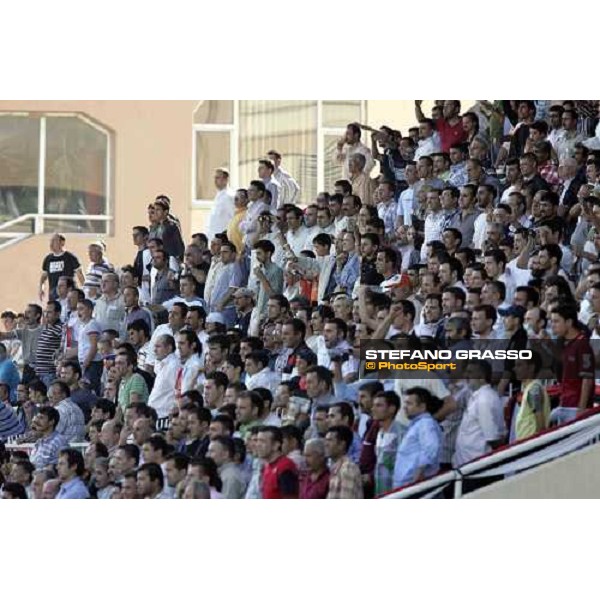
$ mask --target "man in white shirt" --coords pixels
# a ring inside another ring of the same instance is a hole
[[[432,154],[441,152],[441,146],[439,138],[434,129],[434,123],[432,119],[423,119],[419,121],[419,142],[418,147],[415,153],[415,161],[424,156],[429,156]]]
[[[424,225],[424,241],[421,250],[421,260],[426,261],[427,243],[434,241],[440,241],[442,238],[442,232],[444,227],[445,215],[442,209],[440,199],[440,190],[433,190],[427,193],[427,209],[428,213]]]
[[[405,176],[408,188],[401,193],[399,199],[397,207],[397,221],[401,221],[401,223],[407,226],[411,226],[413,213],[415,196],[414,187],[419,180],[416,162],[412,161],[412,162],[407,163],[405,170]]]
[[[273,371],[269,367],[269,361],[268,352],[261,350],[251,351],[246,357],[245,362],[245,369],[247,374],[245,384],[248,390],[252,390],[258,388],[264,388],[269,389],[274,395],[278,386],[281,382],[281,375]]]
[[[281,208],[283,204],[281,200],[281,186],[277,179],[274,176],[275,165],[269,160],[259,160],[258,175],[271,195],[271,207]]]
[[[503,415],[503,404],[496,390],[491,387],[492,375],[492,368],[490,363],[482,360],[473,362],[468,366],[466,374],[469,387],[473,390],[473,394],[469,401],[460,426],[456,442],[456,448],[453,460],[454,467],[459,467],[491,451],[499,446],[504,442],[506,431]]]
[[[353,154],[360,153],[366,158],[364,169],[365,174],[369,174],[373,168],[374,164],[371,149],[361,142],[361,127],[356,123],[350,123],[347,127],[345,136],[339,140],[334,151],[333,157],[335,162],[342,165],[342,175],[344,179],[350,180],[350,170],[349,166],[350,158]]]
[[[296,180],[286,171],[281,166],[282,158],[281,154],[274,150],[270,150],[267,155],[274,165],[275,169],[273,173],[273,178],[278,182],[280,187],[279,194],[279,203],[282,207],[285,204],[297,204],[300,199],[300,187]]]
[[[296,256],[299,256],[301,251],[305,249],[309,233],[307,229],[302,223],[302,218],[303,214],[301,209],[295,206],[291,206],[286,212],[286,220],[288,228],[286,235],[286,240],[291,249]]]
[[[487,184],[483,184],[478,186],[477,195],[477,204],[482,213],[475,219],[474,226],[473,245],[475,249],[482,250],[485,241],[487,236],[488,226],[492,221],[496,191],[492,185]]]
[[[154,366],[154,370],[156,377],[153,388],[148,400],[148,405],[156,410],[159,419],[169,416],[171,408],[174,406],[176,399],[176,384],[177,376],[180,366],[180,362],[175,352],[176,348],[174,338],[169,335],[162,335],[156,340],[154,350],[156,358],[156,362]]]
[[[209,220],[208,235],[209,240],[212,240],[216,234],[226,231],[228,225],[234,215],[235,210],[234,205],[234,192],[229,186],[229,172],[225,169],[220,168],[215,171],[214,182],[217,189],[217,193],[214,198],[211,212]]]

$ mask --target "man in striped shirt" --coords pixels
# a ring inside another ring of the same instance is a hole
[[[42,406],[34,418],[32,424],[32,429],[38,433],[41,437],[36,442],[30,458],[31,462],[37,469],[41,469],[49,465],[53,465],[57,463],[60,450],[68,447],[68,441],[55,430],[60,421],[60,416],[58,412],[54,407],[48,406]]]
[[[22,434],[24,429],[24,423],[19,421],[13,409],[3,402],[0,402],[0,442],[5,442],[8,438]]]
[[[63,330],[60,318],[62,307],[58,301],[49,301],[44,314],[45,320],[45,324],[43,325],[39,335],[35,357],[35,372],[39,379],[43,381],[47,387],[56,377],[56,367],[55,362],[57,353],[61,346]]]
[[[49,402],[58,412],[60,416],[56,429],[57,433],[61,434],[70,443],[84,441],[85,435],[85,419],[82,411],[70,398],[70,389],[68,385],[62,381],[56,380],[50,386],[48,392],[48,398]]]
[[[295,204],[299,203],[300,197],[300,186],[292,176],[288,172],[281,168],[282,157],[281,154],[274,150],[270,150],[267,155],[272,162],[275,168],[273,174],[273,178],[280,184],[279,195],[279,206],[282,206],[286,204]]]

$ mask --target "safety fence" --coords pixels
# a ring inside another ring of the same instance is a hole
[[[477,480],[489,481],[524,472],[600,441],[600,408],[595,408],[581,414],[576,420],[496,450],[458,468],[447,471],[425,480],[399,488],[381,496],[381,499],[460,498],[468,491],[468,482],[477,484]]]

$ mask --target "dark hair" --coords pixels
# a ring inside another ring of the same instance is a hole
[[[252,350],[261,350],[265,347],[262,339],[252,336],[241,338],[240,343],[245,343],[249,345]]]
[[[300,429],[294,425],[287,425],[280,428],[281,434],[283,439],[294,439],[297,444],[299,449],[301,450],[303,445],[303,435]]]
[[[69,468],[76,467],[76,474],[79,478],[84,474],[85,470],[85,465],[83,455],[79,451],[72,448],[68,448],[60,451],[58,455],[67,457],[67,463]]]
[[[228,436],[218,436],[212,441],[219,443],[224,449],[227,453],[230,458],[233,459],[235,451],[234,444],[232,438]]]
[[[454,286],[448,286],[442,293],[449,293],[453,295],[455,299],[460,301],[462,307],[466,300],[466,295],[465,291],[461,288]]]
[[[263,426],[259,428],[259,433],[270,433],[274,443],[279,443],[280,448],[283,442],[283,434],[280,428],[273,426]]]
[[[49,421],[52,421],[54,425],[55,430],[60,420],[60,415],[58,411],[54,407],[48,406],[43,406],[39,409],[38,414],[45,415]]]
[[[10,493],[13,499],[28,499],[27,495],[26,490],[23,485],[15,482],[8,482],[3,485],[2,490],[6,493]]]
[[[233,418],[227,414],[219,413],[212,420],[213,423],[221,423],[225,429],[229,432],[230,436],[234,432],[235,428]]]
[[[151,482],[158,481],[161,489],[164,487],[164,475],[161,466],[155,463],[146,463],[137,469],[137,473],[146,472],[148,475]]]
[[[316,374],[318,379],[326,384],[327,388],[331,390],[333,383],[333,375],[331,371],[325,367],[320,365],[312,365],[307,370],[307,375],[311,373]]]
[[[488,384],[492,382],[492,363],[482,359],[480,359],[469,361],[469,367],[476,367],[481,375]]]
[[[352,430],[346,426],[333,426],[328,429],[327,433],[334,433],[339,441],[343,442],[345,446],[345,452],[347,453],[351,446],[354,438]]]
[[[139,463],[140,455],[140,450],[136,445],[132,444],[119,445],[118,450],[122,450],[127,456],[129,458],[134,460],[136,467]]]
[[[218,492],[221,492],[222,488],[222,482],[218,473],[218,468],[214,460],[206,456],[202,457],[192,458],[189,464],[192,466],[196,466],[201,468],[209,479],[209,486],[213,488]]]
[[[143,332],[146,339],[150,339],[150,329],[147,323],[142,319],[135,320],[127,326],[127,331]]]
[[[226,389],[229,383],[229,380],[226,374],[218,371],[215,371],[210,373],[206,374],[205,379],[214,381],[216,387],[218,387]]]
[[[114,403],[109,400],[105,398],[99,398],[95,403],[94,407],[100,410],[104,413],[108,413],[111,420],[114,419],[116,412],[116,407]]]
[[[527,296],[527,303],[532,302],[536,307],[539,303],[540,297],[539,293],[536,289],[531,286],[518,286],[515,290],[515,292],[524,292]]]
[[[348,425],[351,429],[353,427],[355,418],[354,410],[351,404],[347,402],[338,402],[331,405],[330,408],[338,408],[342,417],[348,419]]]
[[[384,390],[382,382],[377,381],[369,381],[360,384],[359,389],[361,391],[365,391],[373,397],[378,393]]]
[[[496,324],[495,323],[497,319],[497,314],[496,310],[493,306],[489,305],[478,305],[473,309],[472,313],[479,312],[484,312],[486,320],[492,320],[492,324]]]
[[[312,244],[316,244],[327,247],[330,250],[332,243],[332,237],[328,234],[324,233],[320,233],[313,237]]]
[[[264,350],[254,350],[246,356],[246,360],[251,360],[256,363],[260,363],[263,369],[268,366],[270,360],[268,351]]]

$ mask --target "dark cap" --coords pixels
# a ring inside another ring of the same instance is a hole
[[[502,317],[509,316],[514,317],[518,317],[524,320],[526,309],[521,306],[516,305],[512,305],[505,309],[499,309],[498,312]]]

